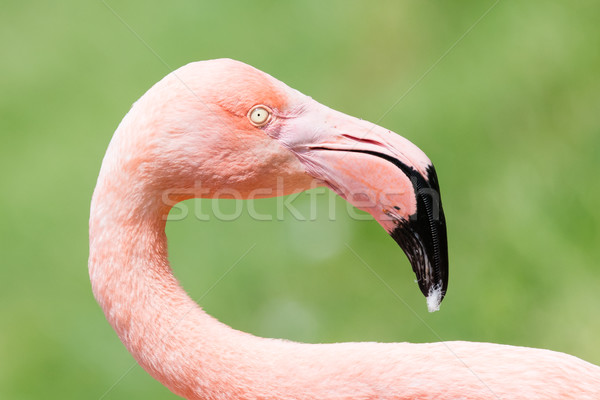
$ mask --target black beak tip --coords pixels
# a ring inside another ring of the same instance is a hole
[[[396,228],[389,233],[404,251],[408,258],[416,275],[420,289],[427,298],[428,307],[430,311],[436,311],[445,296],[448,284],[448,252],[445,216],[443,212],[437,175],[433,165],[429,165],[426,170],[426,178],[412,167],[393,157],[381,153],[363,150],[347,150],[370,154],[382,158],[394,164],[411,180],[416,198],[416,212],[407,219],[398,220]]]
[[[448,284],[448,254],[446,225],[435,168],[429,166],[426,179],[412,169],[410,176],[414,186],[417,203],[417,212],[408,219],[400,221],[398,225],[391,235],[404,251],[408,258],[416,275],[419,288],[427,299],[429,311],[437,311],[446,293]]]
[[[392,238],[397,242],[404,251],[411,264],[413,270],[416,276],[418,285],[422,293],[427,299],[428,307],[430,311],[437,311],[441,302],[444,298],[448,287],[448,268],[447,245],[445,239],[445,225],[443,243],[433,246],[432,240],[423,240],[423,238],[411,223],[403,220],[391,234]]]

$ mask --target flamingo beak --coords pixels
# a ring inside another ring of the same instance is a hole
[[[279,138],[301,161],[309,174],[333,190],[356,207],[371,214],[401,247],[409,259],[421,290],[426,297],[429,311],[437,311],[446,293],[448,282],[448,256],[446,226],[437,176],[433,165],[424,153],[407,139],[374,124],[337,112],[312,100],[301,114],[286,121],[285,127],[281,129]]]

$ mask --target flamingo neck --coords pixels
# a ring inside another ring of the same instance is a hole
[[[167,240],[164,228],[168,208],[163,205],[160,197],[133,185],[104,165],[92,201],[90,224],[90,248],[89,269],[93,292],[109,321],[126,347],[145,370],[175,393],[188,399],[279,399],[346,399],[362,398],[401,399],[512,398],[515,393],[532,393],[527,398],[567,399],[593,399],[580,393],[596,393],[600,378],[599,368],[567,355],[548,351],[478,343],[386,344],[374,343],[304,344],[278,340],[258,338],[230,328],[205,313],[183,290],[173,275],[167,257]],[[571,378],[580,380],[570,398],[561,388],[572,387]],[[556,385],[546,385],[546,376],[551,376]],[[565,376],[565,364],[573,372]],[[517,379],[530,374],[532,379]],[[497,365],[488,364],[495,359]]]
[[[212,369],[231,368],[227,365],[219,366],[219,355],[229,351],[228,341],[243,334],[222,324],[207,314],[186,294],[173,275],[167,257],[167,240],[164,228],[168,210],[159,199],[134,193],[133,187],[101,174],[93,197],[90,221],[90,246],[89,269],[93,292],[108,320],[122,341],[140,365],[154,377],[176,393],[187,398],[197,398],[199,387],[220,387],[219,383],[208,378],[207,368]]]

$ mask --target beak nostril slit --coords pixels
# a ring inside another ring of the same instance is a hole
[[[345,134],[341,134],[342,137],[358,142],[363,143],[375,145],[379,146],[383,146],[383,144],[382,143],[372,139],[367,139],[353,136]]]

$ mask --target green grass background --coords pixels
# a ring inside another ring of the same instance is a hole
[[[451,278],[448,294],[439,313],[429,314],[404,254],[375,222],[350,219],[344,203],[322,192],[298,196],[292,205],[307,216],[314,205],[318,206],[314,221],[299,221],[286,212],[282,221],[255,221],[245,212],[234,221],[199,221],[193,214],[208,208],[231,213],[237,204],[188,201],[189,217],[167,224],[173,268],[187,290],[208,312],[233,327],[259,335],[313,342],[472,340],[556,349],[600,365],[600,120],[600,3],[592,1],[501,1],[480,20],[494,2],[388,1],[279,2],[179,1],[158,3],[105,1],[6,2],[0,16],[0,130],[0,175],[2,183],[0,237],[0,399],[163,399],[176,398],[137,366],[114,334],[92,296],[87,273],[89,202],[104,151],[116,126],[132,104],[151,85],[173,69],[194,60],[228,57],[248,62],[331,107],[380,124],[412,140],[436,163],[448,224]],[[263,200],[253,204],[259,212],[276,214],[277,200]],[[214,288],[210,289],[233,264],[238,263]],[[382,283],[366,265],[378,274],[392,290]]]

